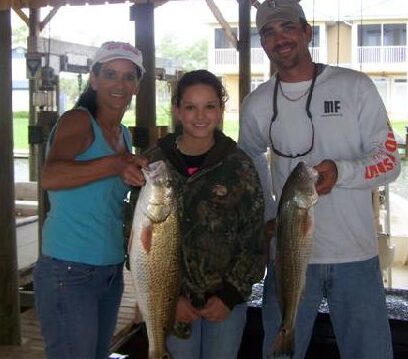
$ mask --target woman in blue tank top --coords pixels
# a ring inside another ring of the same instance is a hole
[[[45,341],[45,351],[48,359],[69,359],[73,358],[106,359],[109,354],[109,348],[116,322],[123,289],[124,236],[123,231],[123,203],[130,186],[141,186],[145,182],[140,168],[148,164],[144,158],[132,155],[130,133],[120,122],[132,98],[138,91],[144,71],[141,52],[130,44],[119,42],[106,42],[96,53],[92,64],[89,82],[74,108],[61,116],[51,134],[42,177],[43,188],[48,191],[50,206],[43,228],[42,255],[37,262],[34,273],[36,307]]]

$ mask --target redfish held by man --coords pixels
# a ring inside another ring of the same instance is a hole
[[[276,250],[276,271],[277,289],[282,319],[280,331],[272,347],[270,358],[292,358],[294,350],[295,323],[299,304],[305,285],[307,268],[312,250],[313,210],[318,198],[315,186],[318,176],[318,172],[301,161],[293,170],[285,182],[279,203],[276,221],[276,233],[277,237]]]
[[[137,304],[146,325],[149,345],[149,359],[158,359],[171,358],[166,349],[166,337],[173,328],[175,313],[176,301],[179,289],[179,262],[180,240],[178,217],[178,211],[175,192],[167,169],[164,161],[158,161],[149,164],[148,168],[142,170],[145,176],[146,184],[141,188],[134,214],[130,239],[129,259],[136,295]]]

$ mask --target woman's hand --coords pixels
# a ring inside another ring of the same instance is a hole
[[[191,322],[200,318],[200,314],[198,310],[194,307],[188,299],[182,296],[181,295],[178,299],[176,309],[176,321],[182,322],[185,323],[191,323]]]
[[[148,160],[144,156],[127,154],[123,154],[118,156],[118,160],[119,168],[118,172],[126,184],[134,186],[140,186],[144,185],[145,181],[144,176],[141,169],[148,166]]]
[[[199,312],[201,316],[205,319],[209,321],[218,322],[225,320],[228,316],[230,312],[230,309],[225,305],[221,299],[215,296],[211,296],[207,301],[204,306]]]

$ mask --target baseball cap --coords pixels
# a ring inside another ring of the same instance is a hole
[[[143,75],[145,72],[143,65],[143,57],[141,51],[130,44],[123,42],[110,41],[102,44],[100,48],[96,52],[93,60],[91,66],[91,70],[96,63],[104,63],[112,60],[119,59],[125,59],[129,60],[135,64],[141,71]]]
[[[272,21],[284,21],[299,22],[299,19],[303,19],[306,20],[306,18],[303,10],[299,3],[299,0],[265,0],[258,8],[256,15],[256,25],[259,32],[268,23]]]

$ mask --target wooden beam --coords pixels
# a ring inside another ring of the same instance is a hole
[[[28,41],[28,48],[35,52],[43,54],[47,54],[49,51],[49,46],[51,49],[50,54],[59,56],[71,54],[85,56],[89,59],[93,58],[96,51],[97,51],[98,47],[73,43],[55,39],[48,39],[44,37],[34,36],[29,36]],[[55,69],[56,71],[59,69]]]
[[[219,23],[225,32],[225,34],[228,39],[234,47],[236,49],[238,48],[238,44],[237,35],[233,32],[231,27],[227,21],[226,21],[221,12],[213,0],[206,0],[206,3],[216,19]]]
[[[41,22],[40,25],[40,31],[42,31],[49,22],[55,16],[58,11],[60,7],[58,6],[56,7],[54,7]]]
[[[261,4],[258,0],[251,0],[251,5],[255,7],[257,10]]]
[[[37,9],[43,7],[49,6],[54,7],[58,7],[68,5],[73,6],[96,5],[115,4],[122,3],[126,3],[130,1],[126,0],[66,0],[0,0],[0,10],[6,10],[12,8],[33,8]],[[145,3],[145,0],[137,0],[132,2],[141,3]],[[160,0],[157,2],[162,3],[164,0]]]
[[[25,22],[28,27],[29,22],[29,18],[21,9],[14,7],[13,8],[14,12],[19,16],[21,20]]]
[[[154,28],[154,3],[147,3],[143,4],[131,5],[131,20],[135,21],[135,39],[136,47],[143,53],[143,62],[146,72],[141,83],[140,90],[137,96],[136,107],[136,126],[148,129],[152,128],[156,126],[156,89],[155,80],[156,76],[155,69],[155,51]]]
[[[15,218],[14,195],[13,143],[12,120],[12,64],[11,55],[12,51],[11,42],[11,9],[0,11],[0,52],[3,56],[0,56],[0,169],[0,196],[1,200],[0,221],[0,331],[0,345],[20,345],[20,310],[18,288],[18,273]]]
[[[239,57],[239,102],[240,107],[244,98],[250,91],[251,77],[251,32],[250,34],[251,24],[250,14],[251,8],[251,0],[238,0],[239,8],[239,41],[238,45]]]

